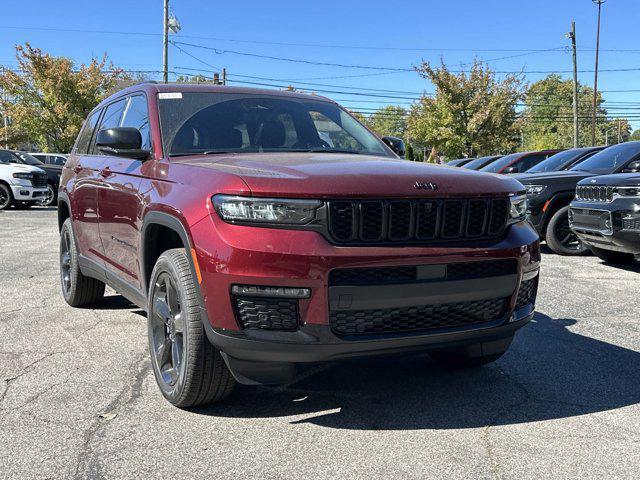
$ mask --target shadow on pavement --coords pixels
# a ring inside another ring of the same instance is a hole
[[[496,363],[474,371],[450,371],[438,367],[425,356],[382,358],[335,364],[315,372],[286,388],[268,387],[239,387],[228,401],[210,407],[194,409],[194,413],[231,418],[260,418],[301,415],[294,423],[310,423],[333,428],[387,430],[410,429],[454,429],[523,423],[575,416],[633,405],[640,402],[640,353],[572,332],[569,328],[577,322],[572,319],[553,319],[543,314],[537,314],[534,320],[518,333],[509,352]]]

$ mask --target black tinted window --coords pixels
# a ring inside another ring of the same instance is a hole
[[[536,155],[531,155],[524,158],[518,163],[518,172],[525,172],[530,168],[548,158],[548,154],[534,154]]]
[[[141,148],[147,150],[151,150],[151,145],[148,110],[145,96],[137,95],[136,96],[130,97],[124,111],[124,116],[119,126],[136,128],[141,132],[142,140],[142,144]]]
[[[640,154],[640,142],[636,141],[616,145],[606,148],[584,161],[579,163],[569,170],[584,171],[598,173],[612,173]]]
[[[18,163],[18,160],[15,155],[11,152],[4,150],[0,150],[0,163],[6,164],[11,163]]]
[[[98,130],[100,130],[108,128],[112,128],[120,126],[120,121],[127,101],[123,99],[111,104],[106,108]],[[95,140],[96,136],[94,136],[90,149],[92,154],[99,154],[95,147]]]
[[[76,143],[76,152],[80,154],[84,154],[88,153],[88,149],[91,139],[93,133],[100,115],[101,110],[98,110],[91,115],[86,121],[83,127]]]

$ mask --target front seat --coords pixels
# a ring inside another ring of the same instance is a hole
[[[267,149],[280,147],[284,145],[286,140],[286,133],[284,125],[278,121],[269,121],[262,124],[257,136],[256,146]]]

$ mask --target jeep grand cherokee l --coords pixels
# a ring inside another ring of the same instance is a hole
[[[532,318],[537,288],[540,257],[538,236],[525,220],[526,204],[523,186],[512,178],[401,160],[388,147],[335,102],[313,95],[241,88],[147,83],[129,88],[105,100],[90,113],[64,169],[59,197],[60,255],[62,294],[72,307],[100,302],[106,283],[148,312],[148,337],[153,369],[161,392],[172,404],[183,407],[213,402],[227,396],[236,381],[246,384],[272,384],[290,381],[298,365],[362,356],[428,350],[435,360],[456,365],[478,365],[496,360],[507,350],[516,331]]]
[[[606,175],[584,180],[578,183],[576,190],[576,196],[570,206],[569,217],[571,228],[591,251],[606,262],[616,264],[630,264],[634,262],[635,256],[640,255],[640,174],[626,174]]]

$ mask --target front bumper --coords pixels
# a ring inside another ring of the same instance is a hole
[[[598,248],[640,255],[640,201],[636,199],[629,199],[619,198],[611,202],[593,202],[575,201],[571,203],[570,214],[570,225],[572,229],[584,243]]]
[[[34,202],[41,199],[41,198],[46,197],[48,190],[47,188],[37,188],[33,187],[29,184],[28,186],[22,185],[13,185],[11,186],[13,197],[16,201]]]
[[[453,346],[486,344],[486,348],[511,337],[515,331],[529,321],[533,314],[533,303],[517,305],[517,293],[524,280],[537,280],[540,260],[538,235],[526,221],[511,226],[503,239],[492,243],[450,247],[339,247],[331,245],[320,235],[314,232],[249,227],[226,224],[212,215],[190,227],[201,279],[206,331],[209,339],[223,354],[237,379],[244,383],[282,383],[297,364],[329,361],[357,356],[443,348]],[[388,307],[400,309],[413,305],[473,301],[497,296],[504,298],[505,303],[499,317],[475,324],[449,326],[422,331],[348,335],[337,333],[329,313],[342,308],[367,311]],[[445,266],[451,264],[481,262],[490,260],[512,260],[516,267],[512,274],[478,280],[471,278],[449,283],[437,281],[422,284],[373,286],[345,289],[331,284],[329,273],[336,269],[411,266]],[[299,300],[299,326],[294,332],[241,328],[236,317],[231,289],[233,285],[277,286],[311,289],[311,297]]]

